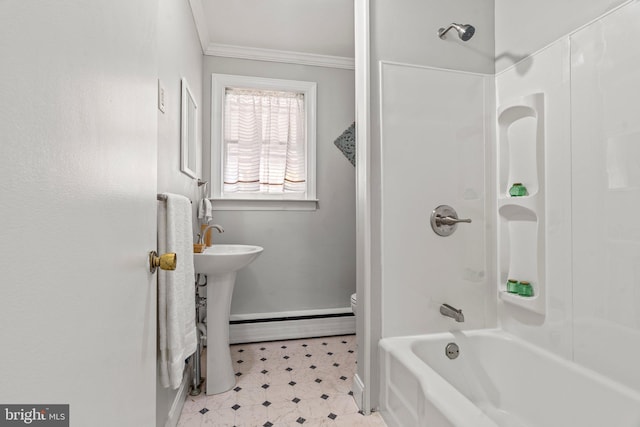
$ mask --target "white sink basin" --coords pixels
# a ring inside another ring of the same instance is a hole
[[[231,302],[237,271],[246,266],[258,257],[263,250],[260,246],[232,244],[217,244],[206,248],[204,253],[194,253],[194,265],[196,273],[207,275],[207,357],[206,391],[208,395],[221,393],[229,390],[235,386],[236,377],[233,367],[229,349],[229,319]]]
[[[234,244],[215,244],[205,249],[204,253],[194,253],[194,265],[196,273],[210,275],[222,275],[236,271],[246,266],[256,259],[263,249],[259,246]]]

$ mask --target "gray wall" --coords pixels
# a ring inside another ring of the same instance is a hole
[[[317,193],[320,208],[315,211],[214,211],[214,221],[225,228],[225,234],[213,236],[217,243],[255,244],[264,247],[264,251],[257,260],[238,274],[231,307],[231,314],[263,313],[345,307],[349,306],[349,295],[355,291],[355,169],[332,143],[354,120],[354,71],[348,70],[216,57],[204,57],[203,126],[203,163],[206,177],[210,172],[210,133],[211,73],[218,73],[318,82],[317,111]]]
[[[158,111],[158,192],[170,192],[187,196],[194,201],[194,211],[198,197],[196,181],[180,172],[180,129],[181,107],[181,79],[185,77],[201,113],[202,109],[202,65],[203,57],[190,8],[186,0],[162,0],[159,5],[158,22],[158,47],[159,51],[158,68],[158,76],[165,89],[165,113]],[[178,391],[161,387],[158,379],[156,399],[157,426],[164,426]],[[194,217],[194,227],[197,222]]]
[[[494,73],[494,0],[460,0],[453,2],[444,2],[436,0],[409,0],[381,1],[371,0],[371,40],[372,72],[378,71],[374,64],[379,60],[392,61],[418,65],[483,73]],[[437,30],[441,27],[446,27],[453,22],[463,24],[472,24],[477,30],[472,39],[467,42],[460,41],[453,29],[442,41],[437,35]]]
[[[501,71],[551,43],[575,30],[601,15],[605,12],[626,2],[626,0],[565,0],[561,1],[553,0],[544,0],[533,2],[526,0],[495,0],[495,36],[496,70]]]

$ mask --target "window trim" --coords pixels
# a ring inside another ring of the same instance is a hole
[[[312,210],[316,208],[316,136],[317,82],[277,79],[212,73],[211,90],[211,153],[210,157],[211,167],[212,195],[214,210]],[[262,90],[296,91],[304,94],[305,108],[306,149],[305,153],[307,190],[304,195],[294,194],[246,194],[236,195],[224,194],[222,189],[223,175],[223,167],[222,163],[224,144],[223,128],[224,118],[224,95],[227,87],[241,87]]]

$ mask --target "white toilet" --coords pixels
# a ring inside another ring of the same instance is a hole
[[[352,311],[354,314],[355,316],[356,312],[357,298],[357,294],[355,293],[353,294],[352,294],[350,299]]]

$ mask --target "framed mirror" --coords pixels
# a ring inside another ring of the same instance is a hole
[[[184,77],[181,81],[182,94],[181,107],[181,171],[192,178],[197,178],[197,105]]]

